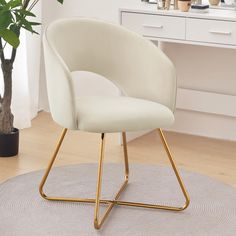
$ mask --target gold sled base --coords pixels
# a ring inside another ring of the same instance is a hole
[[[115,195],[114,199],[100,199],[102,183],[102,177],[104,156],[105,144],[105,133],[101,134],[101,144],[99,161],[98,166],[98,171],[97,184],[96,197],[95,199],[79,198],[68,198],[52,196],[47,196],[44,192],[43,188],[45,184],[54,162],[56,158],[62,143],[67,132],[67,129],[64,129],[54,151],[52,158],[49,164],[43,177],[39,187],[39,191],[42,197],[47,200],[54,201],[76,202],[89,203],[95,203],[94,221],[94,225],[95,229],[100,229],[104,222],[107,218],[112,209],[116,205],[120,205],[133,207],[137,207],[157,209],[167,210],[174,211],[182,211],[188,207],[190,202],[190,199],[179,173],[174,161],[167,143],[162,130],[160,128],[159,131],[160,137],[166,152],[179,184],[183,194],[185,198],[185,202],[183,206],[178,207],[161,205],[157,205],[133,202],[122,201],[118,200],[121,194],[125,189],[128,183],[129,177],[129,168],[126,137],[126,132],[122,133],[123,142],[124,158],[124,164],[125,168],[124,173],[124,181],[119,190]],[[104,215],[100,218],[99,212],[100,204],[104,204],[108,205]]]

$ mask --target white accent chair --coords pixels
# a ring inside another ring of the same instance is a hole
[[[64,128],[51,160],[39,188],[41,196],[47,200],[60,201],[69,201],[95,203],[94,228],[99,229],[104,222],[114,205],[121,205],[178,211],[186,209],[189,204],[189,197],[174,162],[161,128],[169,126],[174,122],[174,113],[176,98],[176,74],[174,66],[164,53],[151,42],[136,34],[120,26],[91,19],[83,19],[75,18],[58,20],[46,28],[43,41],[48,94],[51,113],[54,121]],[[148,129],[158,129],[161,139],[186,201],[184,205],[180,207],[156,205],[141,203],[120,201],[119,196],[128,184],[129,171],[126,138],[126,131],[139,131]],[[98,177],[96,199],[76,199],[60,197],[50,197],[45,194],[43,188],[66,133],[68,129],[73,130],[81,130],[90,132],[101,133],[101,149],[98,168]],[[125,180],[114,199],[106,200],[100,198],[102,179],[102,170],[104,154],[105,133],[122,132],[124,153],[125,173]],[[76,99],[71,75],[72,71],[89,71],[103,76],[117,85],[125,96],[119,97],[81,97]],[[99,216],[100,204],[108,204],[107,210],[101,220]]]

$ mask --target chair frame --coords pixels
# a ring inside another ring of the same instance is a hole
[[[127,147],[126,134],[125,132],[122,133],[123,143],[125,173],[124,177],[124,181],[119,190],[116,194],[113,200],[105,199],[101,199],[102,176],[103,172],[104,153],[105,147],[105,135],[103,132],[101,135],[101,141],[100,154],[98,166],[98,171],[97,184],[96,197],[95,199],[87,198],[68,198],[52,196],[47,196],[43,189],[56,158],[61,146],[68,129],[64,128],[55,148],[54,152],[48,166],[42,179],[39,187],[39,191],[42,197],[47,200],[54,201],[76,202],[89,203],[95,203],[94,220],[94,228],[99,230],[107,218],[112,209],[116,205],[120,205],[133,207],[137,207],[157,209],[167,210],[174,211],[183,211],[188,207],[190,203],[190,199],[187,191],[185,187],[169,148],[163,132],[161,129],[158,129],[161,140],[166,152],[177,179],[180,187],[185,198],[185,202],[183,206],[178,207],[163,205],[157,205],[133,202],[122,201],[118,200],[121,194],[127,186],[129,178],[129,167]],[[103,216],[102,216],[100,220],[100,204],[104,204],[108,205],[107,209]]]

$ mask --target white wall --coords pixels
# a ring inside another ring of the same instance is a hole
[[[130,4],[140,2],[140,0],[65,0],[64,6],[58,5],[55,0],[48,1],[44,1],[43,12],[43,17],[44,21],[43,22],[47,24],[51,21],[58,18],[63,17],[73,17],[78,16],[99,18],[113,22],[118,22],[119,17],[118,13],[118,9],[123,5],[124,7],[127,3]]]
[[[235,75],[236,50],[232,49],[227,49],[211,47],[176,44],[166,43],[161,47],[174,63],[177,69],[178,79],[178,86],[182,88],[193,89],[209,92],[214,92],[223,94],[236,95],[236,73]]]

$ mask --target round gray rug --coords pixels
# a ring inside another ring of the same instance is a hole
[[[16,177],[5,182],[0,185],[0,236],[88,236],[92,235],[113,236],[170,236],[236,236],[236,189],[205,176],[199,174],[183,171],[181,173],[191,198],[191,205],[187,210],[178,213],[165,211],[116,206],[112,211],[109,218],[105,223],[100,231],[96,231],[93,227],[93,220],[94,208],[93,204],[50,202],[43,199],[39,196],[38,187],[43,172],[39,171]],[[135,201],[160,204],[181,205],[184,201],[176,180],[170,168],[135,164],[131,166],[130,183],[120,199],[127,201]],[[48,195],[74,197],[95,197],[97,166],[93,164],[85,164],[55,168],[49,178],[45,189]],[[123,171],[122,165],[106,164],[104,170],[103,198],[111,198],[121,184]]]

